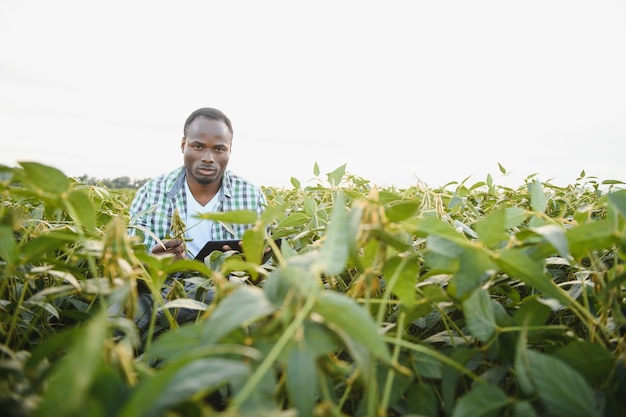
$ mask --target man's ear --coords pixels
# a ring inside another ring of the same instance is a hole
[[[186,138],[184,136],[181,140],[181,152],[185,153],[184,152],[184,147],[186,142]]]

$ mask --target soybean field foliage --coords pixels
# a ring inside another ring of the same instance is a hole
[[[0,167],[0,414],[4,416],[477,416],[626,416],[626,304],[625,300],[626,192],[623,181],[581,176],[574,184],[559,187],[530,175],[517,189],[498,185],[491,178],[472,184],[465,180],[434,189],[418,183],[410,188],[378,187],[340,167],[323,175],[316,164],[309,186],[294,178],[290,189],[266,187],[268,209],[258,218],[245,211],[216,216],[212,221],[254,223],[254,228],[244,236],[244,252],[214,252],[202,262],[150,256],[136,237],[128,237],[128,207],[134,192],[87,184],[42,164],[25,162],[16,167]],[[263,264],[261,253],[270,244],[273,257]],[[187,294],[184,283],[196,284],[199,290]],[[164,285],[172,288],[165,297],[160,290]],[[135,319],[147,313],[141,327]],[[144,309],[150,298],[155,308]],[[211,303],[201,302],[210,293]]]

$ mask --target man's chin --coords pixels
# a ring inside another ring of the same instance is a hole
[[[217,180],[217,177],[212,177],[196,176],[194,177],[196,181],[197,182],[202,185],[209,185],[213,183]]]
[[[214,183],[220,180],[222,175],[219,171],[212,174],[204,174],[197,172],[190,172],[188,169],[187,174],[193,178],[195,182],[201,185],[209,185]]]

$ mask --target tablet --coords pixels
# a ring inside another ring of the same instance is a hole
[[[242,252],[242,247],[241,249],[240,243],[243,239],[231,239],[227,240],[216,240],[208,241],[204,246],[199,252],[194,259],[204,262],[204,259],[214,251],[224,251],[223,247],[228,246],[235,251]],[[272,250],[271,250],[264,254],[262,264],[268,261],[272,255]],[[280,248],[281,243],[281,239],[275,239],[276,245]]]

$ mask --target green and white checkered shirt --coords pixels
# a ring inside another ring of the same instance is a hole
[[[184,167],[180,167],[171,172],[152,179],[143,185],[137,192],[130,206],[129,213],[131,219],[129,233],[133,235],[137,234],[137,228],[145,228],[153,233],[160,239],[165,238],[170,232],[172,216],[176,208],[184,221],[187,217],[186,193],[184,183],[186,179],[186,172]],[[260,215],[266,207],[266,198],[260,187],[249,182],[227,170],[224,174],[220,190],[217,196],[218,200],[216,211],[223,212],[242,210],[256,210]],[[232,224],[227,227],[217,222],[213,222],[211,236],[207,236],[207,240],[237,239],[242,238],[244,231],[252,227],[252,224]],[[156,240],[146,232],[144,243],[149,251],[156,244]],[[231,230],[235,232],[234,236]]]

